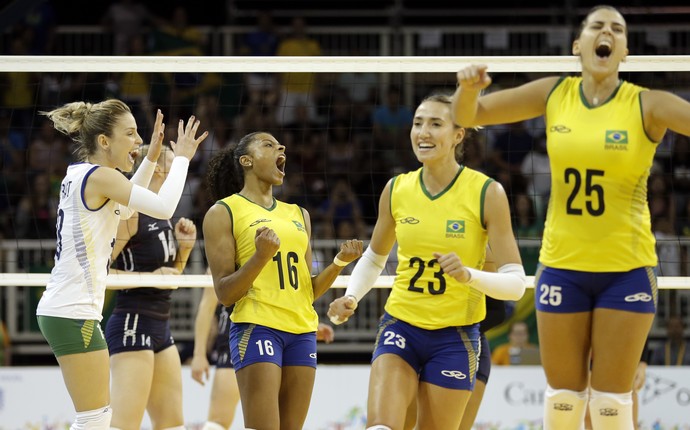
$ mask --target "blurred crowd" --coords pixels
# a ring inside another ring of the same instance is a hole
[[[300,204],[310,211],[315,228],[314,238],[368,238],[377,211],[378,197],[387,180],[395,174],[419,167],[409,146],[409,134],[413,113],[404,100],[402,74],[390,74],[384,83],[377,73],[151,73],[133,72],[103,74],[15,72],[0,74],[0,162],[3,171],[0,195],[0,236],[9,239],[54,239],[57,191],[67,165],[75,159],[69,142],[36,113],[73,100],[97,101],[109,97],[120,98],[132,107],[144,141],[149,139],[155,108],[163,109],[167,125],[195,114],[211,134],[192,166],[186,190],[175,217],[187,217],[199,224],[210,203],[204,184],[206,165],[213,153],[231,144],[249,131],[264,130],[273,133],[287,148],[288,166],[285,184],[277,190],[281,199]],[[489,174],[504,185],[510,195],[515,233],[523,242],[523,258],[528,274],[534,274],[539,248],[527,239],[540,239],[550,190],[550,176],[542,121],[475,130],[464,144],[464,164]],[[659,240],[660,276],[686,275],[686,247],[676,238],[690,236],[690,143],[687,138],[670,134],[662,143],[648,185],[653,229]],[[111,3],[100,23],[112,36],[112,53],[119,55],[206,55],[207,40],[197,27],[189,23],[186,6],[175,6],[166,17],[152,14],[142,1],[122,0]],[[304,19],[293,17],[287,32],[278,31],[269,12],[259,12],[254,30],[244,35],[238,54],[252,56],[320,56],[324,50],[317,39],[309,35]],[[8,55],[53,53],[55,13],[48,1],[41,1],[12,30]],[[412,98],[420,97],[429,91],[420,84]],[[175,126],[165,132],[168,139],[176,137]]]

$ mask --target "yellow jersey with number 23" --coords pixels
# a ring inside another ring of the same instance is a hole
[[[391,213],[395,223],[398,263],[395,281],[385,307],[390,315],[420,328],[433,330],[448,327],[471,325],[485,319],[485,298],[483,293],[444,274],[433,254],[437,252],[443,254],[454,252],[458,255],[465,266],[481,270],[484,263],[488,236],[483,220],[483,212],[486,189],[492,180],[480,172],[461,166],[456,176],[446,189],[433,196],[427,191],[422,178],[423,168],[393,178],[391,188]]]

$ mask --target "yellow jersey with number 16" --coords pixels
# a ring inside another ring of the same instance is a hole
[[[656,267],[655,240],[651,230],[650,214],[647,201],[647,183],[657,145],[648,137],[644,128],[640,96],[644,88],[622,81],[609,99],[597,106],[590,106],[582,93],[582,77],[568,77],[559,81],[549,96],[546,108],[547,148],[551,166],[552,186],[540,259],[541,264],[554,268],[594,272],[622,272],[641,267]]]
[[[231,317],[232,322],[252,323],[296,334],[315,332],[318,325],[318,316],[313,306],[314,296],[309,265],[305,260],[309,240],[302,211],[299,206],[274,200],[273,207],[265,208],[238,194],[234,194],[217,202],[227,208],[231,216],[236,247],[235,263],[238,268],[242,267],[256,251],[255,242],[256,229],[267,227],[273,230],[280,240],[280,246],[273,259],[266,264],[246,294],[236,302]]]
[[[486,312],[484,294],[444,274],[433,254],[437,252],[443,254],[455,252],[465,266],[481,270],[485,260],[488,237],[484,221],[483,211],[486,190],[492,180],[482,173],[461,166],[456,176],[446,189],[432,196],[425,187],[422,176],[423,168],[394,177],[391,187],[391,214],[395,222],[395,231],[398,244],[398,263],[395,281],[385,307],[389,314],[419,328],[430,329],[470,325],[483,320]]]

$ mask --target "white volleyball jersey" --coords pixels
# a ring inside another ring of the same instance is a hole
[[[77,163],[69,166],[66,175],[61,184],[57,221],[57,246],[55,256],[55,265],[51,272],[46,289],[37,307],[37,315],[89,320],[101,320],[106,286],[106,280],[119,220],[119,203],[109,200],[99,208],[87,208],[84,199],[84,189],[88,178],[99,166],[88,163]]]

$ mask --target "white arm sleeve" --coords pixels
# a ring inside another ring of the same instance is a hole
[[[158,194],[138,185],[133,185],[128,206],[132,210],[140,212],[159,219],[168,219],[172,217],[181,197],[185,182],[189,164],[189,160],[185,157],[179,156],[174,158],[167,177]]]
[[[372,251],[368,246],[362,256],[356,264],[349,279],[345,295],[351,295],[359,302],[370,290],[383,270],[389,255],[379,255]]]
[[[144,159],[130,180],[130,182],[145,188],[148,188],[153,175],[155,171],[156,162],[151,162],[146,156]],[[120,219],[127,220],[133,215],[135,211],[128,207],[120,204]]]
[[[497,273],[483,271],[470,268],[466,268],[472,277],[467,284],[472,287],[495,299],[502,300],[518,300],[523,296],[526,286],[526,277],[523,265],[513,263],[504,265],[499,268]]]

